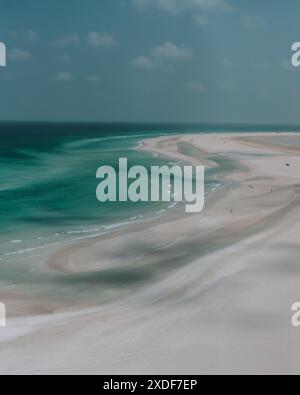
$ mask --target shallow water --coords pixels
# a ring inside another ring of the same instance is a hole
[[[66,276],[62,278],[55,273],[45,273],[39,268],[44,262],[49,251],[54,251],[68,244],[103,235],[121,228],[133,222],[166,215],[172,210],[176,210],[178,206],[168,203],[100,203],[96,198],[96,190],[98,183],[96,172],[100,165],[111,165],[117,169],[119,157],[127,157],[129,166],[140,165],[148,168],[152,165],[170,164],[170,160],[135,149],[145,138],[181,133],[220,131],[220,126],[196,125],[192,126],[168,125],[90,124],[0,123],[0,144],[0,281],[2,286],[11,286],[20,285],[31,288],[34,284],[35,291],[53,291],[67,295],[79,291],[84,294],[87,284],[94,283],[109,288],[130,286],[134,283],[142,284],[145,279],[145,273],[137,270],[108,270],[99,274]],[[206,195],[220,184],[215,176],[231,169],[233,165],[231,160],[219,158],[210,158],[219,162],[219,168],[206,173]],[[182,146],[183,151],[189,150],[188,146]]]
[[[118,161],[120,157],[128,157],[128,166],[141,165],[148,168],[152,165],[169,164],[170,160],[135,149],[145,138],[173,134],[179,131],[174,127],[144,125],[64,124],[0,124],[0,136],[1,140],[0,153],[0,277],[1,291],[12,292],[20,288],[33,294],[68,298],[82,298],[97,286],[96,293],[102,298],[107,296],[117,288],[128,289],[134,284],[141,285],[150,274],[134,269],[109,269],[100,273],[71,275],[67,275],[45,270],[45,263],[49,254],[67,245],[114,232],[131,223],[166,215],[171,211],[177,209],[177,205],[171,203],[100,203],[96,198],[96,189],[99,182],[96,178],[96,172],[100,165],[110,165],[118,169]],[[206,185],[208,191],[216,186],[215,180],[207,178]]]

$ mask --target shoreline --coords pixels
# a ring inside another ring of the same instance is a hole
[[[0,341],[0,372],[97,372],[129,374],[133,372],[153,374],[159,372],[172,374],[185,372],[194,373],[263,372],[276,373],[283,369],[292,373],[300,368],[296,356],[300,348],[300,337],[290,323],[290,307],[300,296],[296,277],[292,274],[297,272],[299,199],[297,190],[300,159],[297,147],[284,147],[274,144],[274,139],[281,136],[300,140],[296,133],[222,133],[186,135],[156,138],[145,141],[138,149],[195,164],[215,165],[215,159],[231,161],[237,167],[219,175],[230,183],[213,194],[204,211],[196,215],[176,214],[162,220],[158,218],[147,223],[133,224],[106,237],[66,247],[51,256],[45,266],[64,275],[95,273],[106,277],[107,285],[117,292],[120,285],[127,281],[120,298],[114,298],[106,304],[90,309],[38,317],[26,317],[26,322],[34,322],[35,330],[6,344]],[[37,357],[40,350],[46,350],[55,341],[60,362],[57,366],[47,350],[45,356]],[[291,358],[289,365],[280,360],[283,344],[286,348],[285,359]],[[66,350],[65,343],[78,343],[78,350]],[[70,361],[77,360],[80,353],[85,353],[85,360],[74,364]],[[31,362],[23,367],[24,356]],[[260,143],[261,138],[268,138],[269,143]],[[94,286],[105,286],[99,279]],[[289,262],[288,269],[281,261]],[[178,364],[171,363],[176,356]],[[48,327],[48,318],[53,324]],[[99,352],[95,354],[93,344]]]

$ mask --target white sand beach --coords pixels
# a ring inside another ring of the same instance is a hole
[[[0,328],[0,373],[5,374],[271,374],[300,374],[300,330],[291,325],[291,305],[300,300],[299,274],[300,230],[300,135],[291,133],[225,134],[201,134],[164,137],[146,140],[138,149],[189,163],[217,167],[219,160],[230,164],[226,170],[218,172],[218,176],[225,185],[217,190],[208,198],[203,212],[191,215],[179,210],[165,216],[130,224],[109,234],[56,250],[43,260],[43,270],[66,275],[100,272],[108,268],[119,270],[127,269],[142,280],[143,286],[121,294],[105,303],[89,302],[70,304],[42,300],[34,301],[34,296],[26,298],[15,295],[13,290],[0,293],[2,300],[8,299],[10,311],[7,328]]]

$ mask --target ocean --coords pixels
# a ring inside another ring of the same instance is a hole
[[[23,284],[39,281],[31,274],[33,263],[35,268],[39,264],[34,254],[50,248],[57,248],[75,242],[105,234],[134,221],[141,221],[148,217],[167,215],[170,210],[176,210],[176,206],[168,203],[100,203],[96,198],[96,190],[98,183],[96,172],[101,165],[111,165],[117,168],[119,157],[127,157],[130,165],[141,165],[145,166],[169,164],[170,160],[135,149],[144,138],[181,133],[231,131],[297,131],[295,127],[288,126],[280,127],[269,126],[225,125],[142,124],[84,123],[0,123],[0,225],[0,282],[6,286],[11,286],[17,283]],[[208,194],[219,185],[211,171],[206,174],[206,189]]]

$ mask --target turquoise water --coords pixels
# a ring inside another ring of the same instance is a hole
[[[179,207],[166,203],[100,203],[96,198],[96,190],[98,183],[96,172],[100,165],[113,165],[117,170],[119,157],[127,157],[130,165],[142,165],[148,168],[152,165],[170,164],[169,158],[155,157],[150,153],[137,151],[136,147],[146,138],[164,135],[195,132],[242,131],[261,131],[288,130],[297,131],[296,127],[289,127],[230,125],[203,125],[99,124],[45,123],[0,123],[0,261],[0,282],[2,286],[12,286],[19,285],[33,287],[38,291],[67,295],[83,291],[92,279],[70,276],[58,277],[52,273],[39,273],[37,269],[44,258],[41,254],[50,248],[56,249],[69,243],[104,234],[134,221],[140,221],[149,217],[166,215]],[[98,292],[103,291],[105,283],[109,292],[113,283],[126,278],[124,273],[106,273],[100,272],[98,281],[102,281]],[[209,170],[206,174],[206,193],[208,194],[219,184],[213,173]],[[228,169],[233,164],[224,162],[219,165]],[[136,277],[129,276],[131,283]]]
[[[131,222],[141,220],[147,216],[162,215],[175,206],[168,203],[100,203],[96,198],[96,189],[99,182],[96,178],[96,170],[103,165],[111,165],[117,169],[119,157],[127,157],[129,166],[142,165],[148,168],[152,165],[169,164],[169,159],[156,157],[149,153],[139,151],[135,149],[143,139],[153,136],[170,135],[180,131],[173,126],[167,127],[156,125],[64,124],[0,124],[1,147],[0,152],[0,224],[0,260],[5,261],[16,261],[20,256],[48,246],[58,246],[63,243],[88,238]]]
[[[129,165],[134,164],[150,165],[151,154],[137,152],[135,148],[144,134],[113,136],[100,131],[97,136],[92,133],[82,136],[76,132],[70,136],[65,133],[55,135],[51,127],[42,126],[38,140],[36,135],[30,131],[30,125],[17,125],[20,139],[13,140],[10,135],[6,142],[2,137],[0,168],[0,202],[1,206],[0,217],[0,258],[15,256],[14,253],[45,245],[59,242],[62,235],[65,239],[98,233],[104,229],[135,219],[142,218],[149,209],[146,204],[114,203],[99,203],[96,198],[96,189],[98,182],[95,176],[98,167],[102,165],[110,165],[117,167],[119,156],[129,158]],[[155,204],[151,209],[159,210],[161,205]],[[165,162],[155,158],[156,164]],[[23,133],[28,135],[25,140]]]
[[[242,131],[297,130],[293,127],[232,125],[216,125],[96,124],[48,123],[0,123],[0,144],[0,259],[5,259],[24,251],[30,253],[32,248],[60,242],[62,237],[66,240],[76,237],[90,236],[127,222],[141,219],[148,215],[162,214],[168,207],[165,203],[98,203],[95,193],[98,182],[95,176],[99,165],[111,165],[117,168],[119,157],[127,157],[130,165],[140,165],[147,166],[165,164],[169,161],[135,149],[140,141],[148,137],[195,132]],[[216,181],[208,175],[206,182],[207,189],[214,187]]]

